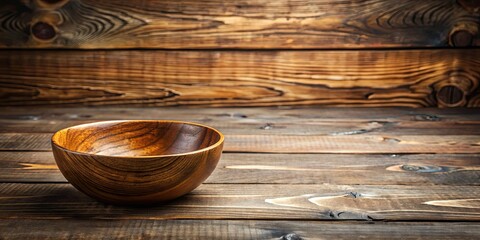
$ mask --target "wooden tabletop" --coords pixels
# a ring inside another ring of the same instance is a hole
[[[223,239],[320,239],[383,238],[480,239],[480,109],[455,109],[355,108],[211,108],[207,109],[175,108],[1,108],[0,116],[0,239],[88,238]],[[167,204],[144,208],[121,207],[99,203],[78,191],[65,180],[56,167],[51,151],[50,138],[54,132],[62,128],[82,123],[114,119],[169,119],[199,122],[220,129],[226,136],[224,153],[216,170],[205,183],[189,194]]]

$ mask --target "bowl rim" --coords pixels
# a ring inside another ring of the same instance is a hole
[[[212,127],[198,123],[185,121],[175,120],[108,120],[106,121],[98,121],[94,122],[75,125],[65,128],[59,130],[54,133],[51,138],[51,143],[58,148],[62,149],[64,151],[79,155],[100,157],[121,158],[141,158],[145,159],[150,158],[155,158],[170,157],[183,156],[195,154],[213,149],[224,143],[225,136],[218,130]],[[91,125],[95,125],[109,123],[122,123],[125,122],[164,122],[185,124],[197,126],[209,129],[219,134],[220,138],[219,140],[210,146],[193,151],[181,153],[164,155],[158,155],[136,156],[117,156],[111,155],[95,154],[70,150],[64,147],[57,143],[54,139],[56,135],[63,131],[78,127],[83,127]]]

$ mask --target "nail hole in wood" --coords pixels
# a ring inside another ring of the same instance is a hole
[[[47,23],[42,22],[38,22],[34,24],[31,29],[32,34],[37,38],[43,40],[49,40],[54,38],[56,34],[54,27]]]

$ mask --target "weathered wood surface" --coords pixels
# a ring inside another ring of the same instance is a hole
[[[480,152],[480,135],[390,135],[386,134],[368,135],[307,135],[303,136],[299,135],[253,135],[227,135],[225,138],[224,152],[237,152],[252,153],[256,152],[265,153],[394,153],[476,153]],[[0,151],[51,151],[51,146],[50,139],[53,134],[47,133],[0,133]]]
[[[205,184],[313,184],[317,183],[340,184],[403,185],[480,185],[480,154],[386,154],[364,154],[360,155],[352,154],[246,154],[224,153],[215,171],[207,180]],[[62,183],[67,182],[57,168],[51,152],[2,152],[0,156],[0,182],[45,183],[53,182]]]
[[[386,232],[389,239],[416,239],[420,238],[443,239],[475,239],[480,238],[479,223],[463,222],[410,222],[396,223],[380,222],[373,224],[358,222],[343,221],[339,223],[312,221],[275,221],[253,220],[242,221],[234,220],[134,220],[124,221],[90,220],[81,221],[68,219],[47,220],[1,219],[0,228],[5,231],[1,233],[2,239],[63,239],[82,238],[93,239],[102,236],[114,239],[215,239],[223,240],[231,238],[240,240],[263,239],[280,239],[284,240],[305,239],[355,239],[359,238],[372,239],[384,239]],[[29,226],[27,232],[21,226]]]
[[[165,48],[173,49],[186,48],[255,48],[259,49],[282,48],[347,48],[477,46],[480,42],[478,35],[478,5],[465,0],[455,1],[432,0],[424,1],[410,0],[406,1],[380,0],[354,1],[308,0],[287,0],[273,1],[263,0],[229,1],[211,0],[180,2],[164,0],[120,1],[70,0],[52,1],[46,0],[24,1],[9,0],[0,4],[0,47],[33,48]]]
[[[442,128],[442,134],[455,135],[465,135],[480,134],[480,115],[476,114],[478,110],[474,109],[445,110],[425,109],[353,109],[345,110],[333,108],[306,108],[281,109],[277,108],[243,109],[222,108],[214,109],[205,108],[192,110],[188,109],[156,109],[124,108],[118,109],[112,108],[107,110],[93,108],[65,108],[61,109],[37,108],[0,108],[0,133],[53,133],[63,128],[85,123],[95,122],[101,120],[138,119],[140,115],[142,119],[171,119],[183,121],[193,121],[213,126],[226,134],[241,134],[280,135],[284,134],[295,135],[353,135],[357,134],[370,135],[385,133],[392,135],[438,135],[438,129]]]
[[[393,119],[384,121],[372,119],[368,120],[357,119],[332,121],[332,119],[318,120],[312,120],[297,118],[298,121],[290,121],[296,118],[272,119],[250,118],[248,119],[224,116],[213,116],[211,117],[201,116],[197,119],[186,116],[163,116],[163,118],[171,118],[183,121],[192,121],[213,126],[217,129],[226,134],[242,134],[249,133],[261,135],[280,135],[284,134],[295,135],[354,135],[358,134],[367,135],[375,135],[381,133],[387,133],[391,135],[400,135],[404,134],[413,135],[438,135],[438,128],[442,128],[442,134],[466,135],[480,134],[480,121],[443,121],[439,120],[434,123],[431,121],[401,120]],[[0,119],[0,133],[53,133],[64,128],[80,124],[95,122],[95,119],[83,120],[24,120]],[[133,115],[124,118],[138,119],[138,115]],[[145,117],[141,116],[144,119],[153,117]]]
[[[88,197],[69,184],[37,184],[4,183],[0,185],[0,219],[10,218],[51,219],[65,218],[84,219],[174,219],[273,219],[346,220],[357,220],[372,221],[376,220],[407,221],[421,220],[436,221],[480,221],[480,201],[479,197],[480,191],[479,186],[414,186],[384,185],[380,186],[362,185],[305,184],[300,185],[290,184],[283,185],[253,184],[205,184],[181,198],[163,205],[141,208],[122,207],[102,204]]]
[[[402,121],[425,122],[434,125],[443,122],[462,124],[480,121],[480,115],[478,109],[458,108],[439,109],[435,108],[335,108],[331,108],[307,106],[297,106],[293,107],[273,107],[251,108],[179,108],[128,108],[124,107],[120,108],[60,108],[38,107],[0,107],[0,121],[11,120],[15,121],[26,120],[37,121],[41,120],[57,122],[67,121],[90,121],[120,119],[171,119],[190,119],[194,121],[238,121],[234,123],[267,122],[272,121],[285,123],[334,122],[364,122],[375,121],[379,122],[392,121]],[[0,125],[0,129],[6,129],[5,125]]]
[[[447,153],[478,153],[480,148],[480,136],[475,134],[479,122],[477,110],[464,111],[461,115],[456,115],[457,110],[440,112],[433,110],[398,110],[390,113],[385,109],[351,111],[347,109],[339,110],[314,108],[283,110],[271,108],[251,109],[198,109],[190,116],[191,109],[176,112],[171,109],[160,110],[154,109],[145,110],[133,109],[113,110],[109,113],[103,109],[89,109],[67,110],[60,114],[55,110],[36,109],[30,108],[11,110],[5,109],[0,122],[4,124],[0,129],[0,149],[19,151],[51,151],[50,138],[53,132],[63,127],[86,121],[105,120],[119,118],[137,118],[141,116],[152,119],[167,118],[202,122],[226,132],[225,152],[262,152],[285,153]],[[438,129],[446,129],[439,134]],[[14,131],[21,128],[24,130]]]
[[[474,49],[450,50],[438,50],[366,51],[169,51],[3,51],[0,55],[0,106],[150,106],[263,106],[308,105],[349,106],[457,107],[461,106],[480,107],[480,60],[480,50]]]
[[[383,109],[311,108],[149,108],[58,108],[0,108],[0,239],[68,238],[73,235],[91,239],[97,236],[157,238],[270,239],[289,239],[356,238],[360,237],[383,239],[387,236],[394,239],[442,238],[479,239],[480,205],[480,138],[477,127],[480,122],[480,113],[474,109],[387,108]],[[137,118],[190,120],[221,128],[226,134],[227,151],[222,157],[217,168],[207,182],[191,193],[167,204],[143,208],[130,208],[102,204],[84,195],[67,183],[56,167],[50,150],[49,139],[53,132],[63,127],[80,123],[101,120]],[[315,154],[323,151],[337,153]],[[349,151],[353,154],[337,154]]]
[[[102,108],[66,108],[60,109],[38,108],[0,108],[0,133],[53,133],[63,128],[101,120],[138,119],[140,115],[142,119],[171,119],[183,121],[193,121],[212,126],[226,134],[285,135],[355,135],[359,134],[366,135],[388,134],[393,135],[437,135],[440,127],[444,135],[465,135],[480,134],[480,116],[477,109],[451,109],[447,110],[425,109],[367,109],[306,108],[296,108],[288,109],[270,108],[252,109],[226,108],[211,109],[205,108],[192,110],[188,109],[175,109],[171,108],[161,109],[125,108],[118,109],[110,108],[106,111]]]

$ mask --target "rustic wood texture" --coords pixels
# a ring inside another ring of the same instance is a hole
[[[103,204],[86,196],[69,184],[35,184],[1,183],[0,188],[0,219],[13,218],[48,219],[68,218],[79,219],[115,219],[119,220],[138,219],[263,219],[322,220],[350,220],[373,221],[383,220],[398,221],[414,221],[418,220],[433,221],[480,221],[480,212],[476,211],[480,206],[480,186],[431,186],[373,185],[303,184],[299,185],[291,184],[208,184],[202,185],[190,193],[174,201],[161,205],[135,209]]]
[[[416,239],[421,238],[444,239],[475,239],[480,238],[479,223],[461,222],[463,223],[448,222],[444,223],[440,222],[413,222],[395,223],[381,222],[374,224],[343,221],[339,223],[312,221],[273,221],[251,220],[246,221],[230,220],[140,220],[118,221],[93,220],[81,221],[68,219],[50,220],[1,219],[0,224],[0,229],[5,230],[2,234],[2,238],[6,240],[13,239],[70,239],[74,238],[93,239],[103,236],[113,239],[215,239],[223,240],[229,238],[242,240],[261,239],[280,239],[284,240],[305,239],[353,239],[357,238],[374,239],[384,239],[384,234],[388,233],[389,239]],[[29,226],[29,231],[25,231],[20,226]]]
[[[138,236],[142,238],[283,239],[365,238],[422,239],[475,239],[479,237],[480,207],[480,138],[477,130],[480,119],[479,111],[475,109],[389,108],[301,108],[295,107],[265,108],[67,108],[10,107],[0,109],[0,239],[47,238],[64,239],[74,236],[89,238],[100,236],[134,238]],[[200,122],[225,131],[227,153],[223,155],[217,168],[207,181],[189,194],[166,204],[139,208],[103,204],[83,194],[65,181],[55,164],[49,145],[50,136],[60,128],[81,123],[117,119],[140,119],[173,119]]]
[[[298,135],[253,135],[227,135],[224,150],[226,152],[239,152],[250,153],[254,152],[269,153],[393,153],[476,153],[480,152],[480,135],[391,135],[387,134],[367,135],[308,135],[304,136]],[[52,134],[46,133],[0,133],[0,150],[15,151],[51,151],[50,140]]]
[[[187,48],[253,48],[260,49],[283,48],[289,49],[308,48],[350,48],[476,46],[480,44],[478,29],[479,22],[478,13],[467,1],[448,1],[438,0],[418,1],[414,0],[402,1],[385,1],[377,0],[355,1],[309,0],[282,0],[273,2],[265,0],[227,1],[213,0],[189,1],[145,0],[132,2],[127,0],[118,1],[72,0],[51,1],[45,0],[23,1],[8,0],[0,5],[0,47],[7,48],[164,48],[172,49]]]
[[[213,126],[225,134],[239,134],[252,133],[260,135],[279,135],[283,134],[296,135],[354,135],[358,134],[369,135],[374,135],[382,133],[387,133],[391,135],[437,135],[439,127],[443,129],[442,133],[450,135],[467,135],[480,134],[480,121],[447,121],[437,120],[433,123],[428,120],[423,121],[411,120],[403,120],[394,118],[386,120],[378,120],[374,119],[368,120],[356,119],[358,121],[342,119],[335,121],[331,119],[319,120],[311,120],[292,117],[281,119],[276,119],[248,118],[249,119],[225,116],[199,116],[198,119],[193,119],[187,116],[171,116],[170,114],[169,118],[174,118],[183,121],[193,121],[204,124]],[[76,119],[72,120],[49,120],[45,119],[33,120],[26,120],[0,119],[0,133],[52,133],[60,129],[80,124],[95,122],[95,119],[81,120]],[[126,118],[137,119],[139,116],[133,115]],[[143,118],[155,119],[155,117],[148,116]]]
[[[234,121],[238,124],[252,122],[266,122],[270,121],[290,123],[295,122],[305,123],[310,122],[350,122],[389,121],[426,122],[432,124],[439,124],[444,122],[461,124],[480,121],[480,116],[476,108],[446,108],[442,109],[436,108],[346,108],[306,106],[293,106],[289,107],[234,108],[202,108],[198,107],[192,108],[185,107],[167,108],[145,108],[125,107],[117,108],[113,107],[85,108],[62,108],[40,107],[0,107],[0,120],[5,122],[11,120],[20,122],[25,121],[38,121],[43,120],[51,122],[74,121],[100,121],[120,119],[134,120],[140,117],[151,120],[168,118],[169,119],[185,119],[189,118],[195,121],[202,121],[207,122],[211,120],[228,121]],[[5,126],[0,124],[0,129],[9,132]]]
[[[397,110],[390,113],[386,110],[352,110],[318,109],[318,113],[313,108],[286,110],[271,109],[197,109],[190,115],[191,110],[155,109],[146,110],[134,109],[112,110],[112,113],[105,113],[105,109],[80,109],[66,110],[61,114],[54,110],[31,110],[27,108],[9,111],[0,122],[13,121],[21,126],[30,125],[30,131],[14,131],[0,130],[0,149],[20,151],[50,151],[50,138],[53,132],[58,130],[57,122],[87,119],[93,121],[100,119],[128,118],[137,118],[142,115],[148,118],[173,118],[199,121],[220,129],[227,133],[227,141],[224,150],[228,152],[320,153],[477,153],[480,148],[480,138],[473,129],[469,132],[469,128],[476,128],[478,121],[478,114],[477,110],[464,111],[462,115],[455,116],[458,110],[443,113],[431,110]],[[439,135],[438,129],[451,128],[445,130]],[[53,122],[52,129],[47,127]],[[8,123],[1,129],[7,129]],[[347,116],[352,116],[349,121]],[[79,123],[74,121],[72,125]]]
[[[209,122],[209,121],[230,122],[238,124],[254,122],[265,123],[272,121],[276,123],[288,123],[292,124],[296,122],[303,124],[319,122],[328,122],[333,123],[349,121],[353,123],[374,121],[379,122],[395,121],[402,122],[420,122],[427,123],[432,125],[446,123],[457,125],[472,123],[480,121],[480,115],[478,109],[468,108],[448,108],[443,109],[433,108],[334,108],[307,106],[294,106],[290,107],[235,108],[184,108],[180,107],[174,108],[114,108],[61,108],[39,107],[0,107],[0,120],[4,122],[11,120],[19,122],[28,121],[36,127],[40,126],[34,122],[44,120],[50,123],[57,123],[73,121],[100,121],[120,119],[128,119],[132,120],[139,119],[173,119]],[[9,133],[7,125],[0,125],[1,130]]]
[[[375,135],[381,133],[387,133],[391,135],[438,135],[438,129],[442,127],[442,134],[453,135],[471,135],[480,133],[480,119],[476,109],[452,109],[440,111],[433,109],[349,109],[347,113],[344,109],[326,108],[312,110],[312,108],[291,108],[287,109],[279,108],[242,109],[222,108],[215,109],[199,108],[194,110],[173,108],[162,109],[122,108],[118,109],[110,108],[106,111],[102,108],[65,108],[61,109],[37,108],[0,108],[0,133],[53,133],[61,129],[75,125],[103,120],[127,119],[134,120],[142,116],[142,119],[173,119],[183,121],[192,121],[212,126],[226,134],[239,134],[280,135],[284,134],[295,135],[354,135],[358,134],[367,135]]]
[[[0,112],[0,132],[13,134],[22,133],[47,133],[44,138],[22,141],[25,150],[34,151],[40,142],[45,142],[46,151],[50,134],[63,128],[87,122],[118,119],[135,119],[141,116],[146,119],[165,118],[199,122],[210,125],[224,132],[227,136],[241,134],[282,136],[287,135],[299,136],[318,135],[331,136],[372,135],[376,136],[384,134],[391,136],[410,134],[414,136],[436,138],[442,128],[442,138],[447,135],[478,135],[480,116],[476,109],[436,109],[432,108],[408,109],[376,109],[300,108],[285,109],[271,108],[242,108],[190,109],[174,108],[155,109],[133,108],[66,108],[62,109],[20,108],[3,108]],[[217,169],[207,181],[209,183],[282,183],[311,184],[319,181],[329,183],[354,184],[360,181],[365,184],[410,184],[423,185],[438,184],[461,185],[478,185],[480,165],[478,154],[425,154],[413,155],[400,153],[363,155],[311,154],[242,154],[228,153],[223,156]],[[61,182],[65,181],[56,167],[51,152],[4,152],[0,159],[0,181],[15,182]],[[340,169],[337,166],[349,166]]]
[[[114,106],[118,105],[155,106],[268,106],[298,105],[361,106],[392,106],[415,107],[437,106],[442,107],[480,107],[479,81],[480,73],[480,50],[458,50],[345,51],[133,51],[3,51],[0,57],[0,106]]]
[[[222,134],[216,130],[205,126],[183,122],[138,120],[136,121],[107,121],[81,125],[63,129],[55,133],[52,138],[52,148],[56,163],[64,176],[75,187],[86,194],[100,201],[117,204],[149,204],[163,202],[174,199],[187,193],[199,186],[214,170],[221,156],[224,138]]]
[[[430,135],[426,136],[408,135],[397,136],[383,135],[368,136],[354,135],[322,136],[308,135],[310,136],[292,136],[285,135],[281,136],[267,135],[229,135],[225,149],[226,151],[235,152],[256,152],[279,153],[400,153],[476,153],[480,152],[480,136],[476,135]]]
[[[212,175],[207,180],[205,184],[314,184],[318,182],[332,184],[354,184],[389,185],[480,185],[480,154],[474,154],[345,154],[247,154],[225,153]],[[51,152],[3,152],[0,156],[0,182],[40,183],[44,182],[66,183],[65,179],[58,169]]]

